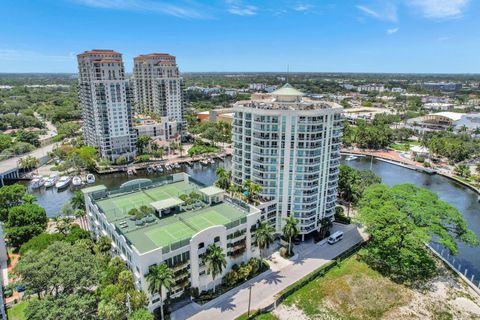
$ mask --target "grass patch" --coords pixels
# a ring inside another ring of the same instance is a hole
[[[391,281],[372,269],[366,264],[357,260],[356,256],[352,256],[330,270],[323,276],[309,283],[285,299],[283,303],[287,305],[294,305],[310,317],[329,314],[335,318],[346,319],[378,319],[393,309],[407,304],[410,300],[410,295],[406,288]]]
[[[265,312],[267,313],[251,313],[250,317],[251,318],[247,317],[247,312],[234,320],[245,320],[249,319],[262,320],[278,320],[278,318],[276,316],[269,312]]]
[[[8,319],[11,320],[25,320],[26,318],[24,314],[24,312],[28,304],[28,301],[22,301],[18,303],[7,309]]]

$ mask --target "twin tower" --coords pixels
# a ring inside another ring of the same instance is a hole
[[[127,79],[121,54],[112,50],[106,50],[94,49],[77,55],[79,71],[79,97],[83,121],[83,132],[86,144],[97,147],[102,157],[115,161],[121,156],[130,161],[136,154],[136,135],[133,125],[133,114],[160,117],[168,117],[169,121],[176,121],[180,126],[183,122],[184,103],[183,94],[183,82],[174,56],[163,53],[155,53],[138,56],[134,58],[134,64],[133,77]]]

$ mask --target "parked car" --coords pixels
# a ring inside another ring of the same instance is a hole
[[[338,242],[343,239],[344,233],[340,231],[337,231],[331,235],[330,236],[328,239],[328,243],[331,245],[332,245]]]

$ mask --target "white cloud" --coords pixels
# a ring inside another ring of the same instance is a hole
[[[393,28],[387,29],[386,33],[389,35],[391,35],[399,31],[399,28],[397,27],[395,28]]]
[[[257,7],[251,5],[247,5],[245,6],[233,6],[229,8],[228,7],[228,12],[235,15],[244,16],[252,16],[257,14]]]
[[[373,9],[364,5],[358,5],[356,6],[358,10],[359,10],[366,15],[377,19],[387,21],[394,22],[398,22],[397,10],[397,6],[395,4],[388,2],[384,2],[386,3],[382,3],[380,7]]]
[[[429,18],[456,18],[461,17],[469,4],[470,0],[408,0],[409,5],[421,11],[421,14]]]
[[[26,50],[16,49],[0,49],[0,61],[12,61],[23,62],[28,61],[33,62],[37,61],[46,62],[46,61],[51,62],[60,62],[71,61],[75,59],[75,54],[71,53],[67,55],[50,55],[38,52]]]
[[[307,4],[299,3],[293,8],[296,11],[302,12],[307,11],[312,8],[312,6]]]
[[[143,12],[151,12],[174,16],[181,18],[205,18],[206,16],[200,11],[192,7],[192,3],[189,2],[189,6],[176,4],[171,4],[164,1],[160,2],[151,0],[70,0],[76,3],[85,6],[97,8],[108,9]]]

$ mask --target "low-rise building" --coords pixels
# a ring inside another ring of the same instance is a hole
[[[106,236],[112,240],[112,250],[114,254],[121,257],[133,273],[137,287],[146,290],[148,285],[146,279],[150,266],[165,263],[175,272],[175,283],[170,292],[171,297],[177,297],[190,288],[196,288],[200,291],[211,289],[214,283],[220,283],[223,277],[234,264],[239,264],[259,255],[259,250],[252,239],[254,229],[260,217],[260,210],[238,199],[231,197],[223,190],[213,186],[206,187],[195,181],[183,172],[156,180],[142,179],[129,181],[114,189],[108,189],[104,186],[96,186],[83,189],[87,211],[89,229],[95,237]],[[227,264],[222,273],[213,280],[207,271],[202,258],[210,244],[215,244],[223,249],[226,256]],[[129,215],[131,209],[140,209],[143,205],[152,208],[155,212],[142,217]],[[150,297],[149,310],[159,307],[160,298],[157,294]],[[189,195],[193,201],[182,200],[184,194]],[[198,196],[193,197],[192,192]]]
[[[177,121],[170,121],[168,117],[162,117],[157,120],[153,119],[136,119],[135,123],[134,128],[138,136],[145,135],[150,137],[155,140],[167,140],[174,139],[178,138],[179,134],[179,127]]]

